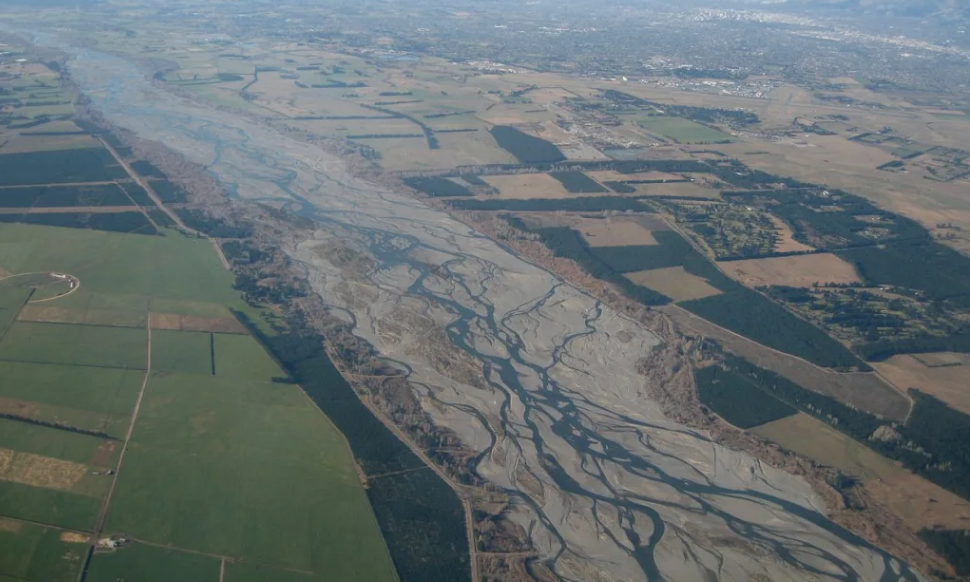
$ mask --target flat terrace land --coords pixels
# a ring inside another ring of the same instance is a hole
[[[590,177],[599,182],[608,181],[650,181],[660,183],[667,181],[681,181],[685,179],[680,175],[663,172],[643,172],[626,174],[612,170],[603,170],[586,172]]]
[[[824,465],[836,468],[862,483],[867,493],[876,501],[887,506],[916,530],[935,527],[950,529],[964,529],[970,518],[970,503],[948,491],[902,468],[899,463],[889,460],[826,424],[804,413],[799,413],[793,416],[769,422],[748,430],[785,448]]]
[[[835,255],[828,253],[721,262],[717,263],[729,276],[750,287],[769,286],[811,287],[815,284],[850,284],[862,283],[854,267]]]
[[[579,231],[586,242],[592,247],[607,247],[637,245],[656,245],[657,241],[649,230],[639,223],[632,220],[614,219],[581,219],[574,227]]]
[[[563,184],[548,174],[540,173],[526,173],[522,174],[487,176],[482,176],[482,179],[495,189],[499,191],[498,198],[505,199],[556,199],[573,197],[581,195],[569,193]]]
[[[578,231],[590,247],[604,247],[654,245],[658,244],[652,233],[655,230],[667,230],[666,225],[654,217],[643,216],[637,217],[618,217],[606,219],[597,217],[584,216],[580,214],[567,214],[533,213],[521,212],[515,214],[538,228],[557,227],[569,227]]]
[[[636,284],[656,291],[676,301],[690,301],[720,294],[722,291],[712,286],[704,279],[686,272],[682,266],[671,267],[628,273],[624,277]]]
[[[919,355],[897,355],[883,362],[877,362],[872,364],[881,374],[898,386],[909,388],[916,388],[938,398],[957,410],[970,415],[970,363],[963,354],[945,354],[952,357],[942,358],[943,354],[923,354]],[[951,356],[963,356],[955,358]]]
[[[890,477],[905,472],[898,464],[885,458],[824,423],[806,414],[800,412],[793,416],[777,420],[749,429],[753,433],[773,441],[787,449],[826,465],[834,467],[857,479],[864,480]]]
[[[227,580],[302,580],[393,581],[397,576],[343,437],[232,316],[230,309],[246,310],[209,241],[170,234],[158,237],[14,224],[0,224],[0,264],[7,273],[56,272],[74,275],[82,285],[72,294],[43,303],[26,303],[30,288],[0,284],[0,413],[11,416],[0,419],[0,578],[76,582],[87,555],[90,535],[126,534],[135,541],[113,552],[96,552],[83,579],[98,582],[126,580],[218,580],[225,561],[232,561]],[[106,501],[104,529],[98,529]],[[121,457],[133,421],[133,432]]]
[[[665,183],[634,183],[629,185],[636,189],[635,196],[678,197],[719,200],[721,197],[719,191],[714,189],[706,188],[691,182],[669,182]]]

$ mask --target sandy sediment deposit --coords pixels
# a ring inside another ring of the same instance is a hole
[[[196,104],[166,93],[122,59],[79,48],[69,70],[107,119],[148,139],[159,140],[191,160],[206,165],[228,190],[244,200],[291,199],[319,226],[311,240],[283,242],[287,253],[305,266],[313,287],[337,314],[354,323],[357,334],[406,372],[430,420],[455,432],[466,445],[480,452],[476,471],[511,494],[513,519],[529,531],[541,558],[564,580],[636,582],[650,580],[694,581],[917,580],[905,566],[824,518],[820,501],[805,481],[711,442],[707,435],[665,419],[636,370],[636,362],[658,345],[658,337],[542,269],[517,258],[487,238],[421,202],[353,178],[339,159],[241,116]],[[339,248],[350,249],[365,260],[337,260]]]

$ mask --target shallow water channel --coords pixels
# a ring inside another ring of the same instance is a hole
[[[651,333],[549,273],[514,256],[496,244],[423,203],[353,178],[340,160],[263,124],[172,95],[155,85],[132,63],[120,57],[65,45],[52,36],[40,35],[36,40],[71,53],[70,75],[110,121],[206,165],[231,194],[247,200],[286,199],[320,226],[314,239],[290,246],[286,251],[306,266],[311,283],[329,305],[357,326],[357,333],[408,374],[429,415],[478,451],[477,472],[513,495],[511,518],[529,532],[542,557],[563,580],[774,580],[919,580],[907,567],[821,515],[821,503],[804,481],[712,443],[704,433],[668,421],[647,396],[635,362],[660,341]],[[330,260],[325,249],[348,243],[369,259],[369,269],[352,271]],[[472,366],[480,375],[479,383],[449,372],[449,365]]]

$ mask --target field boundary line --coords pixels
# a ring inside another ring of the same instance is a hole
[[[118,155],[115,149],[99,136],[101,142],[134,181],[144,189],[157,207],[169,216],[180,230],[210,240],[213,247],[226,270],[231,270],[231,266],[224,254],[217,240],[199,231],[189,228],[175,212],[163,203],[161,199],[150,185],[150,183],[139,176],[122,157]],[[148,220],[158,228],[157,223],[148,215],[148,211],[139,205]]]
[[[90,531],[81,530],[50,524],[43,522],[9,516],[8,515],[0,514],[0,519],[4,519],[38,526],[65,532],[76,533],[87,535],[90,535]]]
[[[31,184],[9,185],[0,185],[0,190],[11,189],[23,189],[41,187],[45,188],[54,187],[79,186],[111,185],[117,183],[116,179],[109,181],[76,182],[60,183]]]
[[[13,207],[0,207],[0,214],[7,215],[25,214],[26,215],[49,214],[111,214],[131,212],[142,212],[141,207],[136,204],[132,206],[73,206],[51,207],[31,207],[27,208]]]
[[[78,582],[83,582],[86,577],[91,558],[93,555],[96,544],[103,531],[106,518],[121,470],[125,455],[128,449],[149,379],[151,375],[152,353],[152,338],[151,315],[152,299],[148,300],[148,315],[145,327],[147,332],[146,353],[146,366],[144,378],[131,415],[128,428],[115,469],[115,473],[108,491],[103,500],[95,527],[91,534],[88,555],[84,565],[79,572]]]
[[[188,228],[182,221],[178,215],[165,206],[147,181],[140,177],[131,167],[116,151],[112,146],[105,141],[101,136],[97,138],[123,168],[129,176],[132,179],[147,192],[149,196],[157,207],[168,215],[173,221],[177,225],[186,232],[200,234],[193,230]],[[147,217],[147,212],[143,207],[139,206],[146,215]]]
[[[277,570],[302,574],[311,575],[316,574],[316,572],[288,567],[283,565],[242,558],[237,558],[230,556],[219,554],[208,553],[203,551],[184,548],[168,544],[164,544],[151,542],[135,537],[127,536],[131,541],[142,545],[163,549],[172,550],[183,553],[213,558],[232,563],[238,563],[253,564]]]

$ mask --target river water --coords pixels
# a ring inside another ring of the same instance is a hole
[[[313,239],[287,245],[286,252],[305,267],[311,284],[329,306],[356,325],[356,332],[407,373],[428,415],[478,452],[476,472],[512,494],[511,519],[528,531],[543,560],[564,581],[649,581],[920,580],[909,568],[823,517],[819,500],[804,481],[711,442],[705,433],[670,422],[646,395],[645,380],[634,372],[637,360],[660,343],[657,337],[553,275],[514,256],[486,238],[423,203],[352,177],[340,160],[257,122],[167,93],[151,82],[135,65],[121,57],[73,47],[46,33],[34,40],[71,53],[70,75],[110,121],[205,165],[232,195],[247,200],[290,200],[320,226]],[[333,259],[333,249],[350,249],[367,260],[351,264]]]

